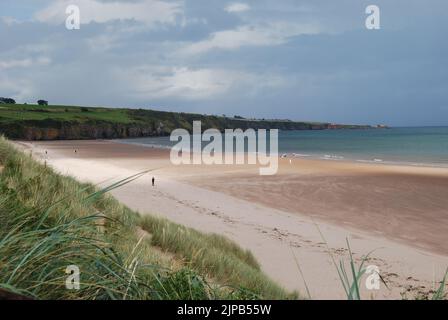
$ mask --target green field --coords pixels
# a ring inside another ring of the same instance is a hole
[[[131,118],[127,109],[101,108],[91,108],[68,106],[51,106],[23,105],[18,104],[14,105],[0,105],[0,123],[5,123],[19,121],[35,120],[42,121],[48,120],[71,121],[77,121],[84,122],[92,120],[122,123],[130,123],[136,120]]]

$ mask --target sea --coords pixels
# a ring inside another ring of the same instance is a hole
[[[429,166],[448,167],[448,127],[393,127],[382,129],[356,129],[320,130],[279,131],[279,154],[285,157],[297,157],[319,159],[333,161],[347,161],[400,164],[420,166]],[[137,144],[149,147],[169,148],[176,144],[167,137],[150,137],[148,138],[122,139],[118,140],[123,143]]]

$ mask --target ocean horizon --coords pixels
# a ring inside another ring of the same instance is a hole
[[[349,161],[379,163],[402,164],[421,166],[437,166],[444,167],[448,166],[448,126],[439,126],[435,127],[393,127],[386,129],[362,129],[310,130],[279,131],[279,155],[291,157],[307,158],[337,161]],[[169,136],[163,137],[151,137],[127,139],[118,139],[117,142],[133,144],[156,148],[170,148],[177,143],[169,140]]]

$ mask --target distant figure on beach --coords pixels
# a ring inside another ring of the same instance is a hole
[[[156,178],[152,177],[152,185],[154,188],[155,184],[155,179]]]

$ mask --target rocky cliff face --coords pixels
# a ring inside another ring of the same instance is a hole
[[[23,123],[22,125],[4,126],[0,129],[0,133],[4,134],[11,139],[36,140],[71,140],[94,139],[107,139],[130,138],[167,135],[168,133],[163,129],[162,125],[155,128],[151,126],[138,125],[110,124],[106,123],[92,124],[70,123],[61,123],[56,126],[43,126],[30,123]]]
[[[108,139],[131,138],[169,135],[173,129],[183,126],[179,123],[157,121],[145,123],[133,123],[125,124],[100,121],[96,122],[56,121],[36,121],[30,120],[5,124],[1,124],[0,129],[0,133],[11,139],[34,140],[72,140],[95,139]],[[357,129],[368,128],[368,126],[345,126],[326,124],[314,124],[294,122],[242,121],[229,120],[221,123],[211,123],[203,126],[203,130],[213,127],[220,130],[240,128],[244,130],[248,128],[259,129],[269,129],[273,128],[283,130],[314,130],[337,129]],[[191,129],[184,126],[187,131]]]

